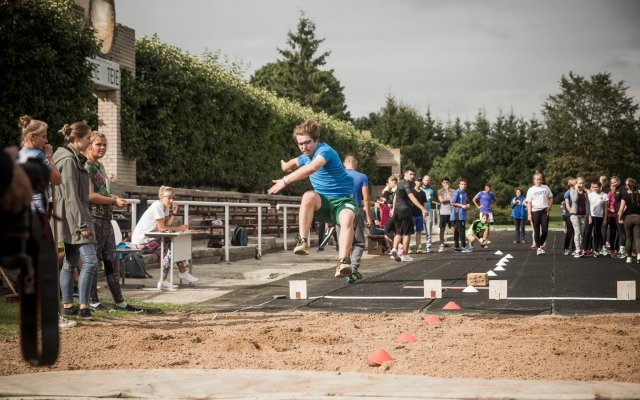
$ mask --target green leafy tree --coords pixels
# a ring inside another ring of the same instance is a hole
[[[54,134],[63,124],[86,119],[95,124],[97,104],[93,95],[93,84],[91,80],[92,67],[86,58],[96,56],[98,48],[91,29],[86,27],[82,21],[71,14],[72,2],[63,0],[25,1],[20,2],[1,0],[0,5],[0,47],[2,54],[0,58],[0,113],[0,142],[3,146],[19,144],[19,131],[17,125],[18,117],[26,113],[49,124],[49,140],[55,145],[62,143],[62,135]]]
[[[558,188],[566,177],[580,175],[593,179],[602,174],[615,174],[623,177],[640,175],[640,160],[637,156],[640,152],[640,124],[637,117],[639,107],[628,94],[624,81],[613,83],[610,73],[600,73],[592,76],[588,79],[570,72],[567,77],[563,75],[560,81],[560,93],[550,96],[544,105],[543,113],[547,127],[543,139],[548,145],[548,159],[545,171],[548,183]]]
[[[334,74],[334,69],[322,70],[330,51],[318,54],[320,45],[326,40],[317,38],[315,34],[316,27],[314,22],[303,14],[299,20],[296,33],[289,30],[286,49],[277,49],[283,59],[265,65],[256,71],[250,80],[251,83],[270,91],[274,92],[279,96],[287,98],[309,107],[318,112],[323,111],[330,115],[343,120],[350,120],[350,114],[345,103],[344,88]]]
[[[400,147],[412,145],[420,140],[426,140],[430,139],[426,135],[425,121],[414,108],[398,103],[392,95],[388,95],[384,106],[379,113],[377,123],[372,130],[372,136],[388,146],[395,147]]]

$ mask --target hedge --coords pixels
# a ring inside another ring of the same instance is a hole
[[[172,46],[160,42],[157,37],[144,37],[136,41],[136,77],[124,72],[122,83],[122,133],[124,154],[137,160],[137,176],[139,184],[152,185],[168,184],[181,187],[194,187],[253,192],[264,192],[271,184],[271,180],[282,176],[279,160],[292,158],[300,154],[291,136],[295,126],[311,117],[321,124],[321,140],[330,144],[342,157],[348,152],[356,153],[360,160],[360,169],[367,174],[375,171],[375,153],[379,145],[376,141],[362,137],[352,125],[278,97],[274,94],[252,86],[207,58],[201,59]],[[308,187],[308,183],[291,185],[287,194],[299,194]]]

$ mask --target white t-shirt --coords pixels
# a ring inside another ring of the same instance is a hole
[[[596,217],[604,217],[604,202],[608,201],[608,197],[606,193],[600,192],[602,193],[597,193],[592,191],[588,195],[590,204],[590,208],[591,216]]]
[[[169,216],[170,209],[164,207],[160,200],[157,200],[151,204],[141,217],[135,228],[131,242],[134,244],[140,244],[145,242],[149,239],[144,234],[156,229],[156,220]]]
[[[533,186],[528,189],[526,196],[526,201],[530,203],[532,212],[535,211],[546,210],[549,206],[549,199],[553,197],[553,195],[550,189],[547,185],[541,185],[539,186]]]

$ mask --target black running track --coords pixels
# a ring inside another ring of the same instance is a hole
[[[384,312],[475,313],[522,315],[556,314],[569,315],[640,312],[640,301],[604,300],[617,298],[617,281],[640,281],[640,263],[626,264],[625,260],[606,257],[576,259],[563,255],[564,232],[549,232],[546,255],[537,256],[528,244],[512,244],[512,232],[492,232],[492,245],[486,249],[478,249],[472,253],[454,253],[449,246],[445,252],[416,256],[413,263],[396,263],[385,256],[372,266],[362,265],[364,279],[352,285],[346,285],[345,280],[332,278],[333,264],[326,270],[320,270],[299,274],[268,284],[240,289],[203,304],[218,312],[247,311],[274,312],[298,310],[341,313],[380,313]],[[442,299],[423,299],[423,280],[428,279],[442,280],[442,286],[464,288],[466,284],[466,275],[471,272],[486,272],[496,267],[496,263],[506,254],[514,256],[494,279],[508,280],[508,298],[503,300],[488,300],[488,290],[481,289],[476,293],[464,293],[458,289],[443,289]],[[307,280],[308,300],[289,300],[289,280]],[[462,308],[458,311],[446,311],[442,308],[452,300]],[[504,255],[494,255],[497,250],[503,251]],[[288,297],[284,299],[273,298],[282,295]],[[564,299],[568,297],[580,299]]]

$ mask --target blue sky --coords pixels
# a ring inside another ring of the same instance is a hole
[[[201,1],[137,0],[122,1],[116,0],[116,22],[135,29],[137,37],[157,33],[162,41],[197,55],[206,50],[219,50],[231,59],[239,60],[248,65],[247,75],[279,56],[276,48],[285,48],[287,31],[295,30],[301,9],[316,23],[316,36],[326,39],[321,50],[331,50],[327,65],[343,85],[349,111],[355,117],[378,111],[389,94],[423,114],[430,110],[433,116],[444,121],[458,117],[472,120],[481,108],[491,117],[512,111],[519,117],[541,116],[540,111],[547,97],[558,92],[560,77],[570,71],[587,77],[600,72],[610,72],[615,82],[624,80],[637,104],[640,99],[640,2],[629,0],[451,1],[385,0],[223,0]]]

